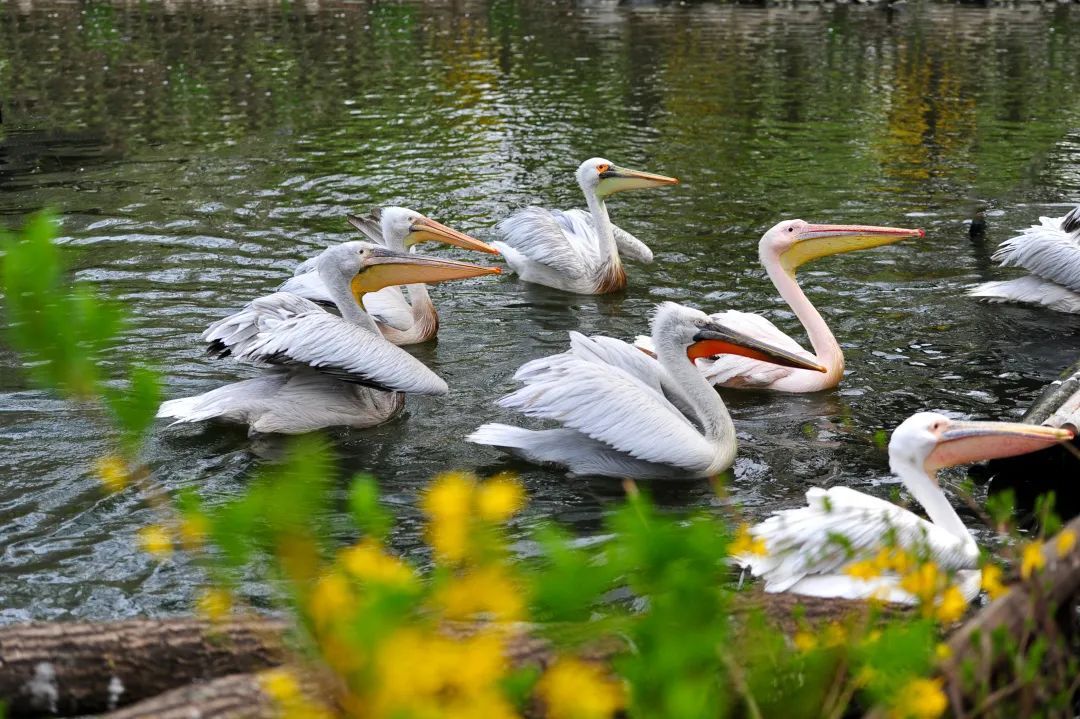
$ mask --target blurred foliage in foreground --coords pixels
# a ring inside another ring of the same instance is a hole
[[[160,512],[161,523],[141,529],[138,539],[146,551],[163,558],[179,550],[194,554],[207,570],[208,583],[197,602],[197,611],[214,620],[241,610],[233,590],[240,569],[257,562],[281,588],[282,606],[296,618],[296,668],[264,673],[264,689],[289,717],[512,717],[540,712],[556,719],[594,719],[624,711],[633,717],[774,716],[843,716],[858,707],[883,706],[896,717],[940,717],[948,707],[940,679],[928,678],[941,654],[939,626],[955,623],[967,609],[950,576],[930,562],[885,546],[875,557],[854,558],[847,572],[859,577],[894,571],[921,601],[920,610],[898,620],[881,617],[873,605],[841,622],[803,627],[789,637],[761,614],[741,608],[728,556],[762,551],[743,526],[733,534],[722,519],[702,513],[678,517],[659,515],[644,495],[628,485],[628,500],[606,520],[610,539],[600,547],[582,547],[557,526],[541,525],[532,532],[528,559],[514,557],[504,525],[525,506],[525,491],[511,475],[481,481],[469,473],[451,472],[437,477],[422,500],[435,568],[425,576],[386,546],[394,520],[381,506],[373,477],[356,477],[348,501],[359,539],[347,547],[335,546],[323,530],[330,507],[333,461],[317,436],[297,438],[283,462],[261,468],[244,495],[223,504],[205,507],[196,494],[166,495],[139,460],[140,441],[150,427],[159,397],[159,377],[149,368],[123,362],[114,353],[125,318],[119,306],[65,279],[52,216],[33,218],[19,238],[3,237],[3,279],[11,344],[25,356],[34,381],[102,409],[117,433],[116,452],[99,460],[95,472],[109,492],[138,491]],[[520,640],[524,628],[553,640],[557,656],[544,666],[513,666],[507,658],[507,643]],[[991,596],[1001,591],[1001,569],[989,563],[982,579]],[[1031,560],[1033,543],[1021,551],[1024,577],[1040,570]],[[604,640],[610,662],[589,659]]]

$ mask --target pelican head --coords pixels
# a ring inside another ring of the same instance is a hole
[[[391,286],[418,283],[434,283],[483,275],[497,274],[501,271],[495,267],[487,267],[446,259],[392,250],[374,243],[362,241],[352,241],[330,247],[318,257],[316,269],[328,286],[339,285],[343,282],[347,283],[358,303],[364,294]]]
[[[935,412],[920,412],[909,417],[894,430],[889,445],[890,464],[897,473],[899,464],[923,468],[929,476],[934,477],[939,469],[981,461],[1024,454],[1046,448],[1074,437],[1074,430],[1016,423],[955,420]]]
[[[586,194],[593,193],[602,199],[620,191],[656,187],[675,184],[679,182],[676,178],[653,174],[620,167],[603,158],[591,158],[580,165],[576,173],[578,183]]]
[[[429,241],[445,243],[467,249],[495,254],[499,254],[497,249],[477,239],[448,227],[411,209],[395,206],[374,209],[368,216],[347,215],[348,222],[371,240],[378,242],[380,237],[387,247],[395,249],[408,249],[418,244]]]
[[[740,355],[783,366],[826,372],[826,368],[816,362],[723,326],[701,311],[671,302],[666,302],[659,305],[652,321],[652,334],[656,346],[673,345],[683,352],[692,363],[697,358],[725,354]]]
[[[798,266],[820,257],[889,244],[911,237],[923,237],[926,233],[920,229],[912,229],[863,225],[836,225],[812,224],[797,219],[780,222],[765,233],[758,244],[762,263],[768,266],[771,260],[778,259],[785,270],[792,274]]]

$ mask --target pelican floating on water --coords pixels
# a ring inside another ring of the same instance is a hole
[[[331,247],[318,256],[315,267],[326,291],[340,313],[340,317],[297,295],[280,291],[253,301],[240,311],[211,325],[203,334],[211,353],[270,366],[271,371],[259,377],[229,385],[196,396],[163,402],[157,415],[180,423],[217,419],[249,425],[251,432],[297,434],[337,425],[365,428],[387,421],[403,409],[404,393],[440,395],[448,393],[447,383],[410,354],[384,339],[371,316],[362,309],[365,296],[386,287],[414,282],[436,282],[497,273],[498,269],[391,250],[373,243],[354,241]]]
[[[820,257],[889,244],[910,237],[924,237],[924,230],[873,226],[810,224],[801,220],[787,220],[779,223],[764,234],[759,243],[759,258],[773,284],[803,325],[814,351],[809,353],[762,315],[729,310],[711,315],[712,319],[731,329],[812,360],[826,367],[825,374],[810,370],[781,366],[751,358],[729,354],[714,358],[704,357],[696,363],[711,384],[735,388],[759,388],[789,392],[812,392],[836,387],[844,374],[844,359],[842,349],[823,318],[804,293],[795,277],[797,267]],[[636,338],[635,345],[648,353],[654,350],[650,337]]]
[[[711,476],[727,469],[735,461],[736,439],[731,419],[721,399],[693,365],[694,358],[727,352],[824,372],[815,362],[732,330],[697,310],[669,302],[660,304],[652,320],[652,335],[657,351],[655,359],[619,340],[602,336],[587,337],[571,331],[569,351],[525,363],[514,376],[526,386],[499,400],[499,405],[530,416],[560,422],[561,429],[530,430],[498,423],[484,424],[467,437],[467,441],[506,449],[532,462],[560,465],[576,475],[596,475],[635,478],[690,478]]]
[[[396,251],[413,251],[418,244],[431,241],[442,242],[466,249],[498,254],[498,250],[488,244],[446,226],[408,208],[391,206],[373,211],[367,216],[348,215],[347,220],[370,241]],[[406,345],[426,342],[436,337],[439,325],[438,314],[423,282],[406,285],[408,300],[399,286],[390,287],[365,295],[365,309],[374,317],[381,332],[389,341],[397,345]],[[294,276],[281,285],[277,290],[291,293],[320,304],[334,304],[332,299],[316,268],[317,256],[300,264],[294,272]]]
[[[1003,242],[991,257],[1005,267],[1022,267],[1031,274],[1016,279],[984,283],[969,290],[968,294],[990,302],[1024,303],[1044,306],[1060,312],[1080,313],[1080,205],[1061,218],[1040,217],[1040,224],[1029,227],[1019,235]]]
[[[953,420],[938,413],[920,412],[906,419],[893,433],[889,445],[890,467],[927,513],[928,521],[885,500],[844,487],[812,488],[807,493],[808,507],[781,511],[749,530],[753,537],[764,540],[766,555],[735,557],[739,564],[765,580],[765,591],[854,599],[876,597],[895,602],[914,604],[917,598],[900,588],[899,576],[887,574],[871,579],[860,579],[845,573],[845,568],[857,561],[872,558],[889,538],[895,546],[919,557],[924,552],[943,569],[958,571],[959,588],[969,602],[979,592],[978,549],[975,540],[938,485],[937,472],[946,467],[1033,452],[1073,438],[1073,431],[1037,425]]]
[[[581,164],[575,173],[590,210],[553,211],[529,206],[500,221],[497,228],[503,239],[492,243],[503,255],[507,263],[522,280],[580,294],[603,294],[617,291],[626,287],[626,277],[619,253],[646,262],[652,262],[652,252],[644,243],[611,223],[605,203],[607,197],[620,191],[678,184],[678,179],[619,167],[602,158],[592,158]]]

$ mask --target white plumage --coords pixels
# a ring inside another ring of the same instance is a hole
[[[991,257],[1005,267],[1022,267],[1032,274],[1017,279],[984,283],[969,290],[970,295],[992,302],[1007,302],[1039,305],[1061,312],[1080,313],[1080,206],[1060,218],[1040,217],[1039,224],[1027,228],[1019,235],[1003,242]]]

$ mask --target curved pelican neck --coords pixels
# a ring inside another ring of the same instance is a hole
[[[587,204],[593,217],[599,240],[599,249],[601,264],[609,264],[620,265],[621,263],[605,201],[597,195],[594,188],[582,187]]]
[[[721,471],[729,467],[734,460],[737,447],[733,422],[720,396],[704,376],[688,358],[685,349],[658,331],[654,331],[652,336],[657,358],[671,384],[665,388],[677,392],[688,406],[693,409],[701,423],[706,439],[718,446],[718,455],[713,471]]]
[[[344,278],[340,273],[320,272],[320,276],[330,295],[344,320],[381,336],[375,321],[362,307],[353,295],[349,280]]]
[[[934,478],[929,475],[925,469],[902,460],[895,460],[891,462],[893,472],[898,475],[907,489],[924,509],[931,522],[975,547],[975,539],[952,506]]]
[[[786,269],[779,255],[763,245],[759,251],[759,258],[775,288],[793,311],[806,331],[817,360],[828,369],[827,373],[823,374],[806,370],[793,370],[800,375],[814,375],[817,379],[816,385],[823,389],[835,386],[843,376],[844,368],[844,359],[842,349],[822,316],[807,297],[795,278],[795,268]]]

